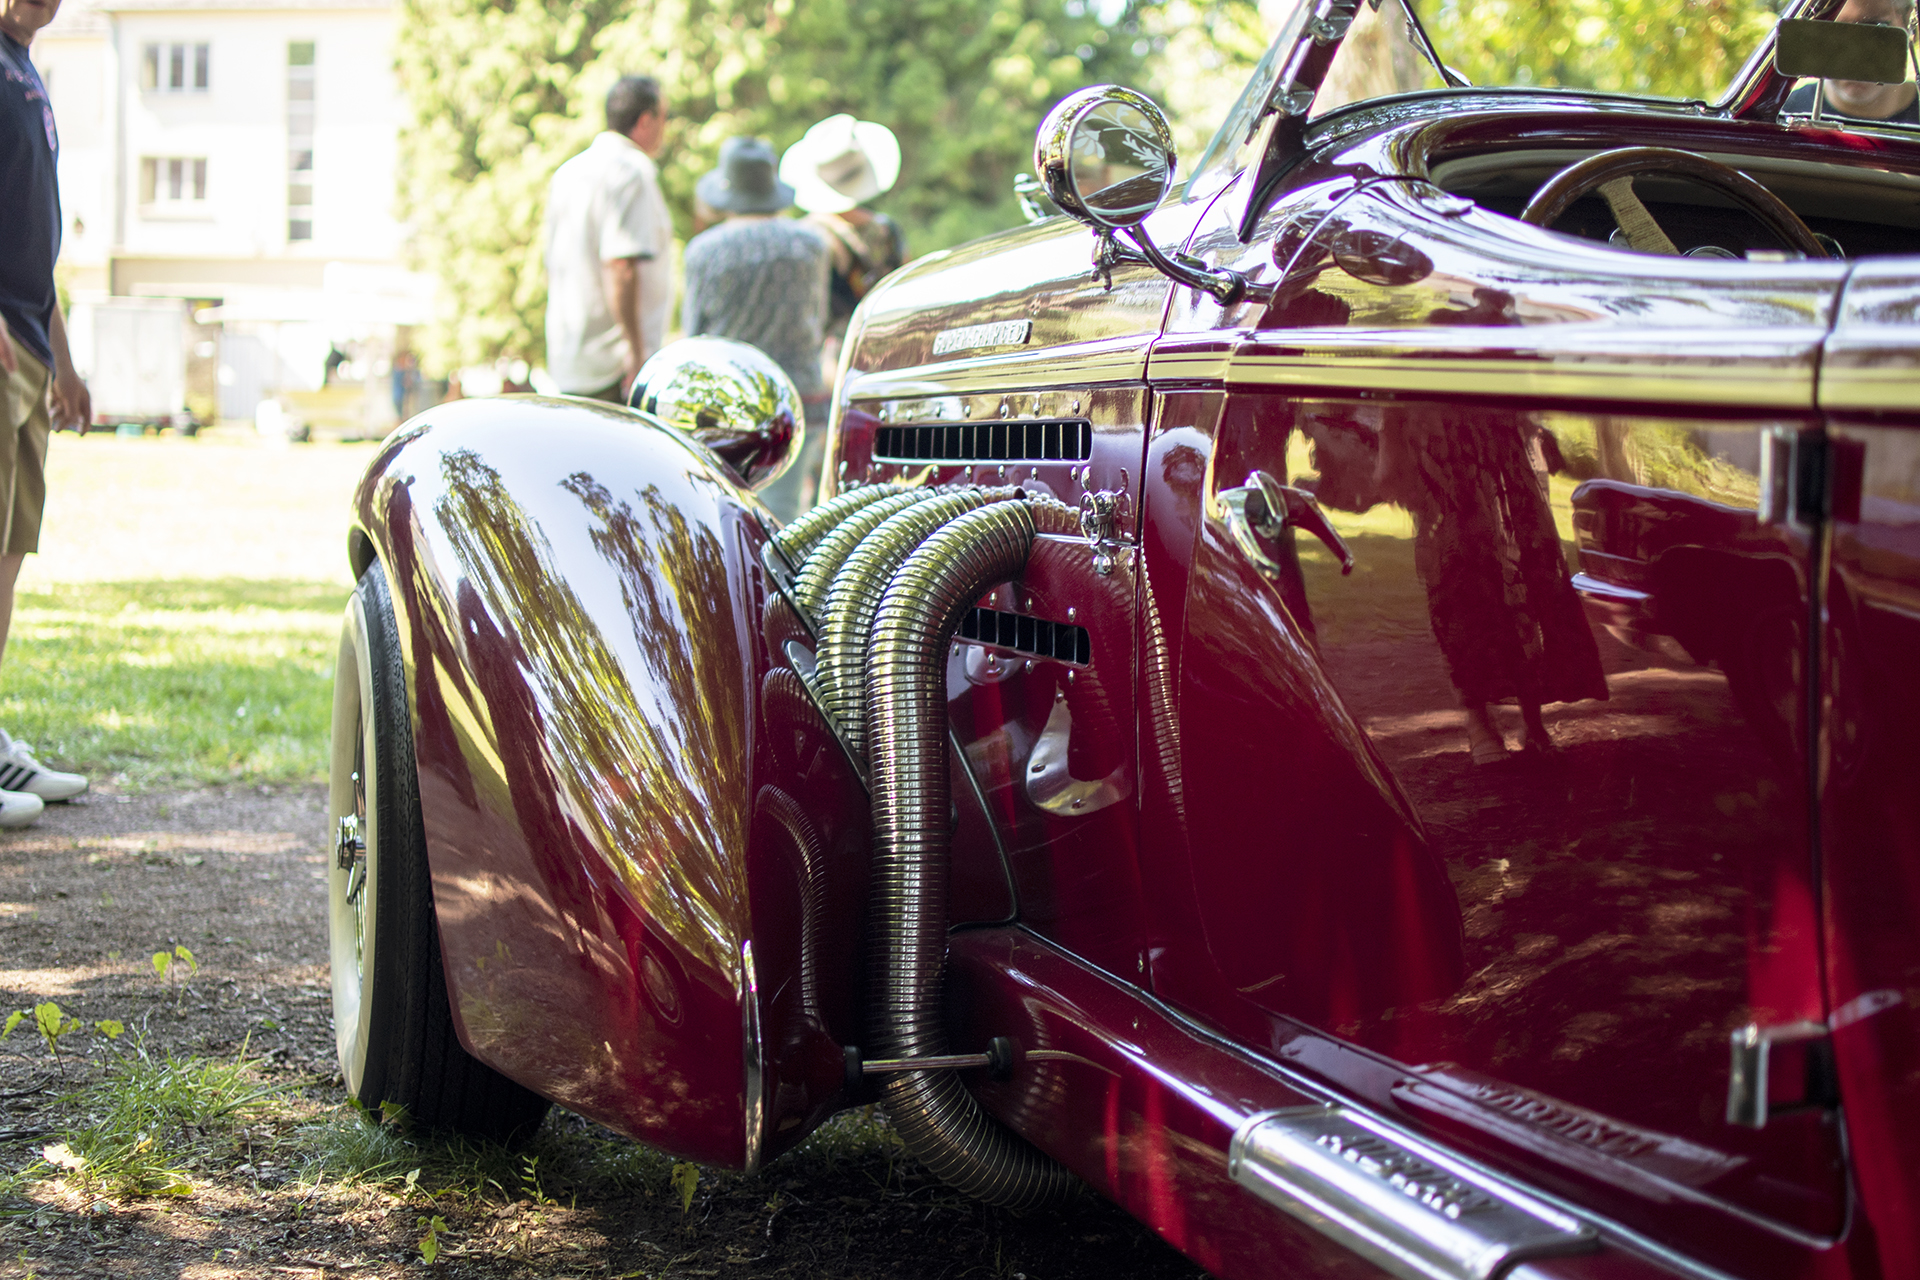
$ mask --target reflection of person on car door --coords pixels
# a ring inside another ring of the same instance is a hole
[[[1571,584],[1548,500],[1548,462],[1559,454],[1550,437],[1520,415],[1502,415],[1474,422],[1442,413],[1415,415],[1388,412],[1382,424],[1378,465],[1379,496],[1406,508],[1414,519],[1416,565],[1427,591],[1431,624],[1466,713],[1470,750],[1477,765],[1505,760],[1507,746],[1489,706],[1511,698],[1521,706],[1526,751],[1550,751],[1553,745],[1540,713],[1544,703],[1608,697],[1596,644]]]

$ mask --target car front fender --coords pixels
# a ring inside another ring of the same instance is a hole
[[[831,1114],[843,1073],[838,1045],[856,1039],[857,921],[868,873],[866,798],[812,704],[794,693],[763,620],[779,612],[758,557],[774,521],[708,450],[655,419],[627,408],[569,399],[509,397],[444,404],[417,418],[378,455],[355,494],[355,571],[376,559],[387,576],[399,617],[445,976],[462,1044],[481,1061],[563,1105],[681,1157],[750,1169]]]

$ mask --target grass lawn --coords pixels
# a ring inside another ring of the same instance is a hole
[[[0,675],[0,727],[34,743],[44,761],[129,788],[214,782],[319,781],[324,775],[332,669],[342,607],[351,586],[344,548],[350,494],[375,445],[266,445],[243,433],[197,439],[55,438],[48,463],[49,496],[39,555],[29,557],[20,581],[11,635]]]

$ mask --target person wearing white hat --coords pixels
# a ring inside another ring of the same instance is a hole
[[[893,219],[863,206],[892,189],[899,175],[901,156],[898,140],[888,127],[841,113],[816,123],[782,157],[779,176],[795,190],[795,203],[810,215],[805,221],[824,232],[833,255],[827,333],[828,358],[837,364],[837,348],[854,308],[877,281],[907,261],[905,235]]]

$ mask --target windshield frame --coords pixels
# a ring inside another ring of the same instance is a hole
[[[1295,82],[1313,45],[1343,41],[1360,6],[1374,0],[1298,0],[1280,23],[1278,31],[1188,177],[1185,188],[1189,197],[1216,192],[1248,167],[1264,172],[1270,161],[1265,145],[1258,156],[1248,155],[1270,117],[1290,115],[1293,104],[1276,100],[1302,91]],[[1687,107],[1740,117],[1776,113],[1795,82],[1774,70],[1773,61],[1778,21],[1735,73],[1723,94],[1716,100],[1538,85],[1452,85],[1356,100],[1302,123],[1311,128],[1362,107],[1404,97],[1472,93],[1560,96],[1634,102],[1661,107]],[[1824,17],[1839,8],[1842,0],[1792,0],[1781,13],[1780,18]],[[1418,0],[1401,0],[1419,21]],[[1311,108],[1311,95],[1298,112],[1304,116]],[[1320,83],[1311,85],[1311,94],[1318,95]],[[1442,66],[1443,80],[1452,74]]]

